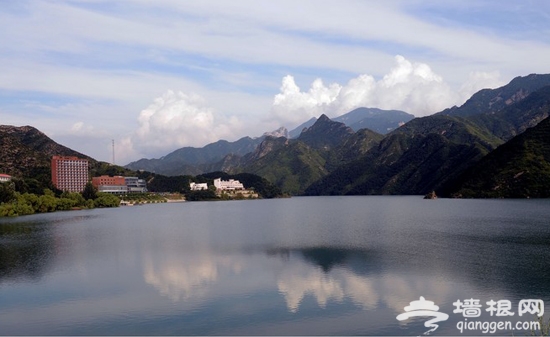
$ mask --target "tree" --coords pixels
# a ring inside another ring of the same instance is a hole
[[[0,203],[7,203],[13,201],[15,198],[15,192],[14,187],[12,183],[7,182],[5,183],[0,183]]]
[[[94,206],[99,208],[106,207],[118,207],[120,204],[120,200],[117,196],[107,193],[98,193],[98,197],[94,200]]]
[[[93,200],[97,199],[98,195],[97,189],[93,186],[91,182],[88,182],[85,187],[82,193],[82,195],[86,201],[91,199]]]

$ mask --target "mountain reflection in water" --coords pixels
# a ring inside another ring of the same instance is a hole
[[[452,315],[436,332],[441,335],[457,335],[456,322],[461,316],[452,314],[456,299],[478,298],[482,301],[506,299],[515,304],[521,299],[539,298],[548,303],[550,290],[550,230],[546,219],[550,218],[550,203],[545,200],[439,200],[427,202],[418,197],[312,197],[291,199],[201,203],[163,204],[144,207],[53,213],[0,221],[0,325],[5,335],[144,335],[317,335],[411,335],[425,332],[424,322],[416,320],[396,321],[406,305],[422,296],[438,305],[441,312]]]

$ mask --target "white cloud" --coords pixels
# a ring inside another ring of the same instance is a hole
[[[227,138],[233,138],[235,134],[239,132],[241,123],[236,117],[227,118],[221,114],[217,114],[206,102],[202,97],[196,94],[186,94],[182,92],[176,92],[169,90],[160,97],[156,98],[152,104],[141,112],[138,118],[139,128],[132,136],[131,140],[136,149],[144,153],[160,153],[165,155],[167,151],[186,146],[203,146],[208,143]]]
[[[289,75],[283,78],[280,90],[282,92],[274,96],[272,114],[280,121],[284,124],[288,122],[293,123],[298,123],[303,122],[312,117],[317,116],[331,109],[342,88],[339,84],[332,84],[327,87],[323,84],[322,80],[318,79],[313,82],[312,86],[308,92],[302,92],[295,82],[293,77]]]
[[[401,109],[419,115],[425,115],[462,102],[478,89],[501,85],[499,72],[473,72],[501,70],[504,80],[534,72],[548,73],[549,44],[543,33],[545,21],[535,21],[528,34],[520,28],[514,36],[499,31],[501,21],[484,21],[493,28],[488,30],[461,24],[461,16],[453,16],[455,24],[445,24],[445,18],[427,19],[425,8],[434,5],[417,2],[386,2],[376,3],[356,1],[323,2],[283,0],[272,6],[256,1],[235,1],[228,3],[216,1],[182,2],[167,0],[150,1],[136,0],[122,2],[115,6],[104,0],[98,0],[92,8],[79,1],[28,2],[22,6],[8,5],[0,14],[3,31],[0,35],[0,44],[4,47],[0,57],[0,91],[47,105],[51,98],[76,102],[72,106],[29,117],[23,116],[26,108],[19,102],[0,103],[3,123],[31,124],[48,133],[58,135],[80,121],[104,133],[107,139],[127,137],[123,146],[129,146],[127,155],[133,151],[148,157],[161,155],[180,146],[203,145],[216,139],[213,135],[235,139],[245,135],[258,135],[283,125],[291,127],[321,113],[335,116],[360,106]],[[166,126],[151,128],[143,139],[133,133],[136,129],[136,113],[148,105],[152,98],[171,87],[186,93],[195,92],[207,98],[214,125],[226,125],[231,131],[220,127],[212,132],[202,132],[190,143],[183,144],[180,135],[170,147],[154,133],[162,129],[171,137],[177,133]],[[292,77],[285,77],[280,94],[273,100],[274,85],[285,73],[291,73],[297,80],[314,74],[324,79],[301,91]],[[68,145],[100,159],[109,159],[107,150],[85,140]],[[400,59],[385,77],[396,51],[431,65]],[[442,9],[459,6],[466,15],[474,4],[437,4]],[[531,17],[524,9],[513,9],[521,22]],[[77,104],[81,99],[92,103],[94,109],[88,104]],[[93,121],[89,116],[102,115]],[[502,13],[501,5],[495,13]],[[269,99],[275,104],[271,110]],[[35,111],[46,111],[36,106]],[[348,80],[355,74],[364,74]]]
[[[320,78],[315,80],[308,91],[303,91],[297,86],[293,77],[289,75],[283,78],[280,93],[274,97],[271,113],[273,119],[277,120],[284,124],[296,125],[312,117],[317,117],[323,113],[331,117],[335,117],[359,107],[375,107],[383,109],[397,109],[411,113],[418,117],[432,114],[451,106],[463,103],[473,93],[482,88],[492,88],[501,84],[499,72],[490,73],[476,72],[471,74],[467,82],[457,91],[453,90],[446,82],[425,63],[413,63],[399,55],[395,57],[396,64],[383,78],[377,81],[373,76],[364,74],[352,79],[345,86],[335,83],[325,86]]]
[[[209,143],[224,139],[232,141],[243,136],[254,136],[282,125],[290,128],[324,113],[333,118],[359,107],[372,107],[403,110],[419,116],[425,116],[463,102],[480,88],[491,87],[501,84],[498,72],[490,73],[476,72],[471,74],[468,80],[458,91],[453,89],[425,63],[413,63],[401,56],[395,56],[395,65],[387,74],[377,81],[373,76],[364,74],[351,79],[345,86],[335,83],[325,85],[321,79],[315,79],[308,91],[302,91],[290,74],[283,78],[279,93],[274,96],[271,110],[256,114],[248,114],[247,117],[237,115],[234,107],[228,115],[218,112],[224,110],[223,102],[231,101],[231,95],[213,95],[217,104],[216,109],[200,95],[169,90],[142,111],[137,119],[139,127],[136,131],[117,145],[122,147],[125,154],[141,155],[147,157],[159,157],[181,147],[190,146],[201,147]]]
[[[495,71],[493,72],[471,72],[467,81],[463,84],[459,90],[459,94],[464,101],[470,98],[472,95],[480,90],[488,88],[495,88],[506,84],[501,80],[499,71]]]

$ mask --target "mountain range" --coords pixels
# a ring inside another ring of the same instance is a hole
[[[495,89],[479,91],[460,107],[454,107],[431,116],[415,119],[385,136],[379,144],[357,159],[340,167],[305,189],[305,195],[352,194],[424,194],[434,190],[443,196],[451,196],[452,187],[458,184],[457,179],[467,180],[463,173],[498,147],[548,117],[550,106],[550,75],[533,75],[518,77],[505,86]]]
[[[385,134],[394,130],[403,124],[413,119],[416,116],[399,110],[383,110],[375,108],[367,108],[361,107],[343,115],[332,119],[334,121],[344,123],[355,131],[366,128],[381,134]],[[289,132],[289,138],[297,138],[303,130],[310,127],[316,122],[317,118],[313,117]]]
[[[548,104],[550,97],[550,75],[531,75],[516,78],[501,88],[480,90],[461,106],[455,106],[427,117],[416,118],[401,111],[387,111],[376,109],[359,108],[332,120],[324,115],[309,120],[288,133],[282,130],[256,138],[246,138],[249,143],[256,142],[242,152],[218,153],[218,161],[210,163],[203,162],[194,166],[199,171],[224,171],[232,174],[245,172],[257,174],[274,183],[287,193],[297,195],[382,194],[425,194],[434,190],[441,195],[479,196],[476,193],[457,193],[458,179],[465,180],[464,174],[479,161],[497,148],[544,120],[548,115]],[[184,165],[171,161],[181,169],[193,163],[189,162]],[[168,166],[158,166],[160,172],[168,172]],[[132,164],[128,168],[138,168]]]
[[[170,176],[187,174],[196,175],[213,171],[225,171],[233,168],[236,164],[230,159],[243,156],[254,151],[259,144],[267,137],[284,137],[289,139],[298,138],[303,130],[309,128],[316,122],[318,118],[312,118],[289,132],[284,126],[274,131],[265,133],[260,137],[244,137],[234,142],[222,140],[207,145],[201,148],[187,147],[181,148],[157,159],[148,159],[144,158],[126,165],[126,168],[134,170],[144,170]],[[396,110],[384,110],[373,108],[359,108],[334,119],[334,121],[341,122],[356,132],[360,129],[367,128],[381,134],[385,134],[414,118],[414,116],[405,112]]]
[[[440,196],[459,197],[548,197],[550,186],[550,120],[550,75],[532,75],[514,78],[509,84],[499,88],[481,90],[460,106],[451,107],[428,117],[408,119],[411,115],[400,112],[361,108],[332,120],[324,114],[307,122],[295,137],[283,127],[255,138],[245,137],[233,142],[219,141],[200,148],[182,148],[158,159],[142,159],[123,168],[98,162],[89,157],[93,174],[136,174],[137,169],[155,172],[147,174],[153,182],[163,182],[158,186],[168,186],[173,179],[159,174],[173,175],[179,186],[183,186],[193,177],[177,178],[184,174],[200,175],[208,172],[225,173],[233,175],[255,174],[274,184],[288,194],[295,195],[402,194],[424,194],[434,191]],[[0,126],[0,173],[32,177],[46,182],[49,173],[49,160],[53,154],[86,156],[56,143],[33,127]],[[375,125],[386,116],[382,128]],[[368,123],[370,128],[361,128]]]

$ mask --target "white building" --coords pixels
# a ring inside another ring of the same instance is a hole
[[[128,187],[125,185],[100,185],[98,188],[98,192],[108,193],[117,194],[124,194],[128,193]]]
[[[190,187],[191,191],[207,190],[208,188],[208,187],[207,183],[198,183],[190,182]]]
[[[127,191],[130,193],[144,193],[148,191],[147,188],[147,184],[145,180],[143,179],[138,179],[138,177],[124,177],[126,186],[127,186]]]
[[[7,174],[0,174],[0,183],[8,182],[11,181],[11,176]]]
[[[217,190],[240,190],[244,189],[244,185],[237,180],[231,179],[227,181],[222,181],[221,178],[218,178],[214,180],[214,186],[215,186]]]

